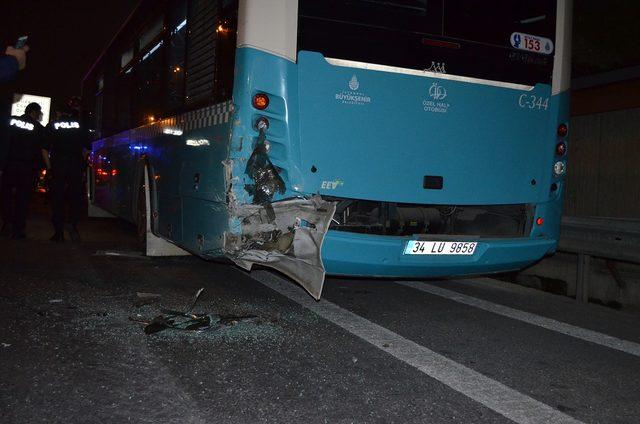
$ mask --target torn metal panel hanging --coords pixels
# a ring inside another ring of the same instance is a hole
[[[224,254],[241,267],[249,271],[256,264],[270,267],[285,274],[300,284],[316,299],[320,298],[324,282],[325,272],[321,257],[321,251],[323,242],[336,209],[336,203],[323,200],[320,196],[273,201],[275,194],[286,194],[286,185],[278,170],[269,159],[269,151],[266,136],[267,125],[258,125],[259,136],[244,170],[244,179],[234,173],[239,171],[238,167],[231,158],[224,162],[226,183],[228,188],[227,199],[229,211],[229,231],[224,234]],[[248,193],[250,198],[244,196]]]
[[[310,199],[294,199],[271,203],[271,211],[261,205],[242,205],[235,208],[235,216],[239,218],[241,223],[241,234],[226,234],[224,248],[227,256],[244,269],[250,270],[255,263],[273,268],[285,274],[299,283],[316,299],[320,298],[324,282],[325,272],[321,257],[322,244],[336,207],[335,203],[325,201],[319,196],[315,196]]]

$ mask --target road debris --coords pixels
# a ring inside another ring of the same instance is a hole
[[[188,306],[185,313],[191,312],[197,303],[201,295],[204,290],[204,288],[200,288],[196,293],[194,296],[194,298],[191,303],[190,306]]]
[[[197,331],[211,328],[211,317],[207,315],[191,315],[185,314],[181,315],[177,314],[158,315],[145,325],[144,330],[146,334],[153,334],[169,328],[173,329],[191,331]]]
[[[169,329],[188,331],[196,331],[196,332],[220,328],[224,326],[234,326],[241,322],[250,321],[260,323],[259,317],[255,315],[222,315],[202,313],[192,313],[204,289],[202,288],[196,292],[193,299],[184,311],[180,311],[169,309],[159,309],[162,314],[150,319],[145,319],[139,314],[129,317],[130,321],[144,324],[144,332],[147,334],[154,334]],[[160,296],[152,293],[137,293],[138,297],[147,300],[152,299],[152,301],[159,300]]]

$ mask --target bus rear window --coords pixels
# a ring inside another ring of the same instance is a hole
[[[525,33],[554,40],[555,36],[555,30],[556,0],[519,1],[515,0],[445,0],[444,5],[443,23],[444,27],[443,32],[448,37],[490,44],[501,47],[511,48],[511,35],[515,32]]]
[[[314,51],[329,57],[421,70],[431,70],[464,76],[531,85],[538,83],[550,83],[553,64],[553,45],[555,33],[556,0],[539,0],[535,2],[517,0],[394,0],[300,0],[299,17],[298,51]],[[512,38],[513,33],[527,34],[551,41],[538,53],[513,47]]]

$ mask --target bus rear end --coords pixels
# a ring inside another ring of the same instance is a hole
[[[245,26],[262,25],[280,33],[281,38],[261,40],[240,27],[235,99],[239,121],[255,140],[255,122],[264,116],[270,123],[266,136],[270,158],[287,189],[272,200],[318,195],[336,207],[321,251],[327,273],[352,276],[427,277],[491,273],[520,269],[555,251],[557,243],[567,158],[570,2],[547,0],[528,4],[503,0],[476,2],[469,0],[414,0],[380,1],[369,0],[287,1],[283,10],[258,13],[257,1],[245,0]],[[268,96],[270,107],[259,111],[252,102],[256,95]]]

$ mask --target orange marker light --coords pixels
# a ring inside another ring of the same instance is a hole
[[[536,223],[538,226],[542,226],[544,223],[544,219],[542,217],[538,217],[536,221]]]
[[[254,96],[253,101],[253,107],[259,110],[264,110],[268,107],[269,103],[269,97],[265,94],[263,93],[259,93]]]

